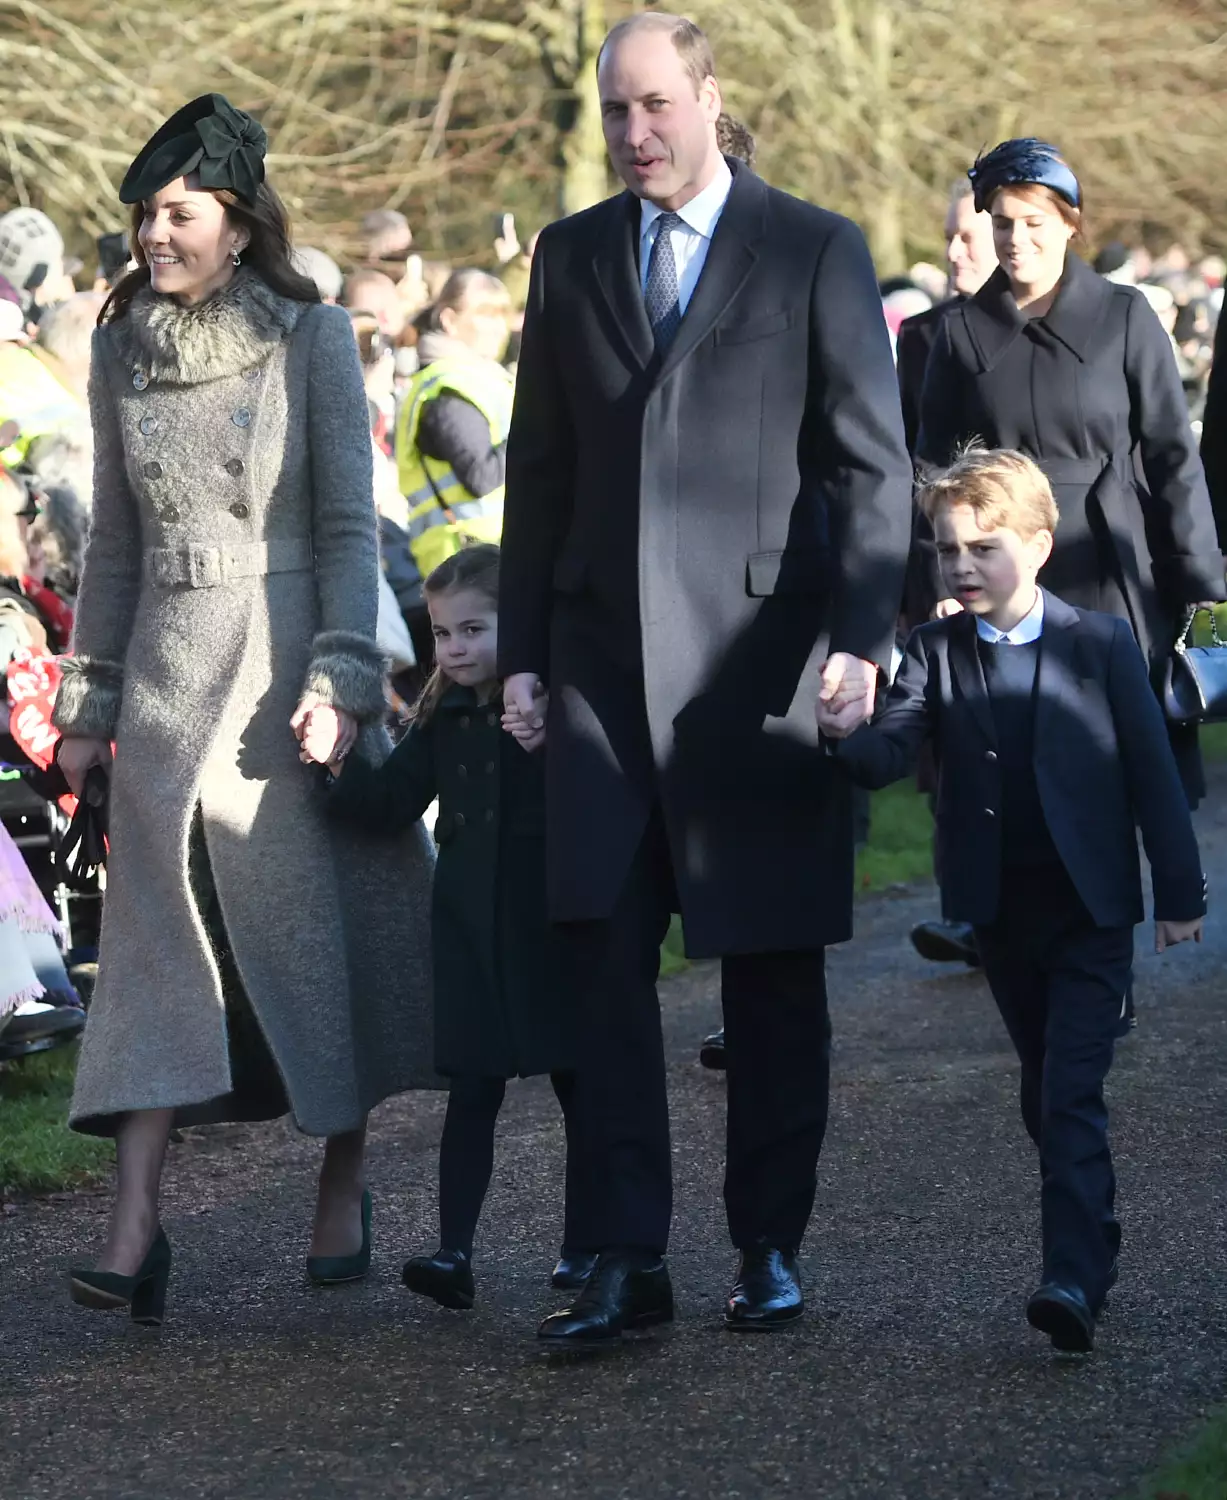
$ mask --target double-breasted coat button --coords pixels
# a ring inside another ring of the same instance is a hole
[[[455,825],[458,827],[463,827],[466,821],[465,817],[463,813],[457,812],[454,819]]]
[[[239,519],[247,519],[250,513],[249,507],[244,501],[236,501],[229,507],[232,515]]]
[[[490,761],[486,763],[485,769],[487,774],[493,774],[496,768],[495,761]]]
[[[487,823],[493,823],[495,816],[494,811],[491,809],[487,809],[484,816]]]
[[[152,435],[158,428],[158,419],[151,415],[147,415],[140,421],[140,430],[143,435],[148,436]]]
[[[990,749],[986,752],[985,759],[991,763],[997,761],[998,757],[996,752]]]
[[[133,373],[132,378],[132,385],[138,392],[146,390],[150,382],[149,375],[142,369],[137,368]]]
[[[226,462],[225,467],[226,471],[233,477],[237,478],[242,476],[245,471],[245,465],[242,459],[238,458],[232,458]]]
[[[996,814],[995,809],[987,806],[984,811],[987,817],[991,818],[995,818]]]
[[[491,727],[497,727],[499,720],[498,715],[494,713],[489,713],[487,716],[487,724]]]
[[[177,522],[180,518],[180,513],[177,507],[172,505],[164,508],[160,514],[160,518],[165,522],[172,523]]]
[[[470,725],[470,719],[468,715],[462,715],[459,720],[459,724],[462,729],[467,729]]]
[[[238,428],[245,428],[249,426],[251,421],[251,413],[249,409],[245,407],[240,407],[234,413],[232,417],[232,421]]]
[[[145,464],[143,470],[145,477],[154,480],[160,479],[163,475],[163,466],[154,460]]]
[[[459,764],[457,768],[458,774],[461,778],[467,777],[467,766],[464,764]]]
[[[260,368],[256,367],[247,370],[243,372],[243,378],[249,382],[254,382],[259,380],[261,373]]]

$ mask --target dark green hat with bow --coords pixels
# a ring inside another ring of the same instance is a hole
[[[262,125],[218,94],[207,94],[188,103],[161,126],[131,164],[120,189],[120,201],[129,205],[147,200],[175,179],[196,172],[203,190],[232,192],[248,205],[254,205],[265,174],[264,163],[268,140]]]

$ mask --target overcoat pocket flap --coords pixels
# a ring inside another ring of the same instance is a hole
[[[777,593],[795,595],[824,593],[828,586],[828,558],[820,549],[797,549],[789,552],[787,568],[781,568],[785,554],[782,550],[761,552],[747,556],[746,575],[746,592],[752,597],[769,597]]]
[[[715,333],[715,341],[719,344],[739,344],[763,339],[788,330],[795,323],[794,313],[790,308],[777,313],[731,323],[718,327]]]

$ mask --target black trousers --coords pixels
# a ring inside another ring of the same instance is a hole
[[[1025,1128],[1039,1151],[1044,1280],[1080,1287],[1095,1311],[1105,1299],[1108,1273],[1120,1247],[1104,1088],[1131,980],[1134,935],[1131,927],[1096,928],[1063,869],[1010,873],[1003,884],[1001,914],[995,923],[976,929],[985,974],[1021,1063],[1020,1103]]]
[[[505,1096],[506,1080],[498,1077],[462,1076],[452,1078],[440,1148],[439,1169],[440,1237],[442,1246],[472,1255],[474,1236],[492,1173],[496,1122]],[[593,1232],[585,1220],[589,1186],[574,1146],[574,1116],[575,1074],[567,1072],[549,1075],[564,1116],[567,1139],[566,1212],[563,1237],[563,1250],[587,1249]]]
[[[590,1211],[599,1249],[622,1247],[665,1253],[672,1214],[672,1173],[666,1077],[658,996],[659,950],[676,903],[670,856],[660,816],[652,818],[614,912],[605,920],[564,925],[574,987],[584,998],[584,1023],[575,1099],[576,1128],[587,1175],[596,1188]],[[731,1239],[739,1249],[763,1242],[782,1249],[800,1246],[812,1210],[817,1166],[828,1116],[830,1039],[823,950],[729,956],[722,961],[722,996],[727,1045],[727,1141],[725,1200]]]

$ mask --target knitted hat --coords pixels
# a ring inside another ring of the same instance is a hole
[[[12,210],[0,217],[0,275],[9,282],[19,295],[23,310],[28,312],[33,303],[35,290],[45,282],[54,269],[58,274],[63,265],[64,243],[59,231],[47,215],[36,209],[23,207]]]

